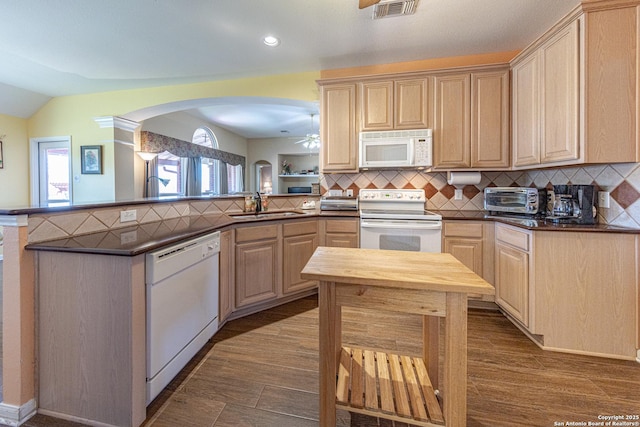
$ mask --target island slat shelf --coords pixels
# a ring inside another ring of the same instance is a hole
[[[424,361],[420,358],[394,354],[379,351],[356,348],[342,347],[336,389],[336,405],[344,409],[378,417],[389,418],[422,426],[444,425],[444,417],[426,368]]]
[[[467,351],[467,294],[491,295],[495,292],[493,287],[449,254],[329,247],[318,247],[302,271],[301,278],[319,281],[320,423],[322,427],[336,427],[336,406],[350,411],[422,426],[442,426],[457,427],[466,425]],[[423,316],[423,358],[391,354],[383,351],[342,347],[341,306],[415,314]],[[439,378],[440,317],[444,318],[443,392],[436,396]]]

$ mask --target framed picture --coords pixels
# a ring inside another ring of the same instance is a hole
[[[102,146],[81,146],[81,174],[102,174]]]

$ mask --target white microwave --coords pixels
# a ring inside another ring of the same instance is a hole
[[[361,132],[359,138],[359,167],[364,169],[375,168],[400,168],[417,167],[424,168],[432,166],[432,129],[420,129],[418,130],[384,131]]]

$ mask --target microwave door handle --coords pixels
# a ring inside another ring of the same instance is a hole
[[[383,229],[405,229],[409,228],[419,230],[438,230],[442,228],[442,223],[439,221],[431,221],[409,222],[375,222],[361,221],[360,225],[362,228]]]

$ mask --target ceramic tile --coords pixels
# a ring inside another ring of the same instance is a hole
[[[615,199],[620,205],[624,209],[631,205],[640,198],[640,193],[630,184],[626,181],[622,181],[611,193],[611,197]]]
[[[72,234],[82,234],[93,233],[101,231],[105,231],[109,229],[105,224],[100,221],[93,216],[89,216],[75,231],[76,232]]]

